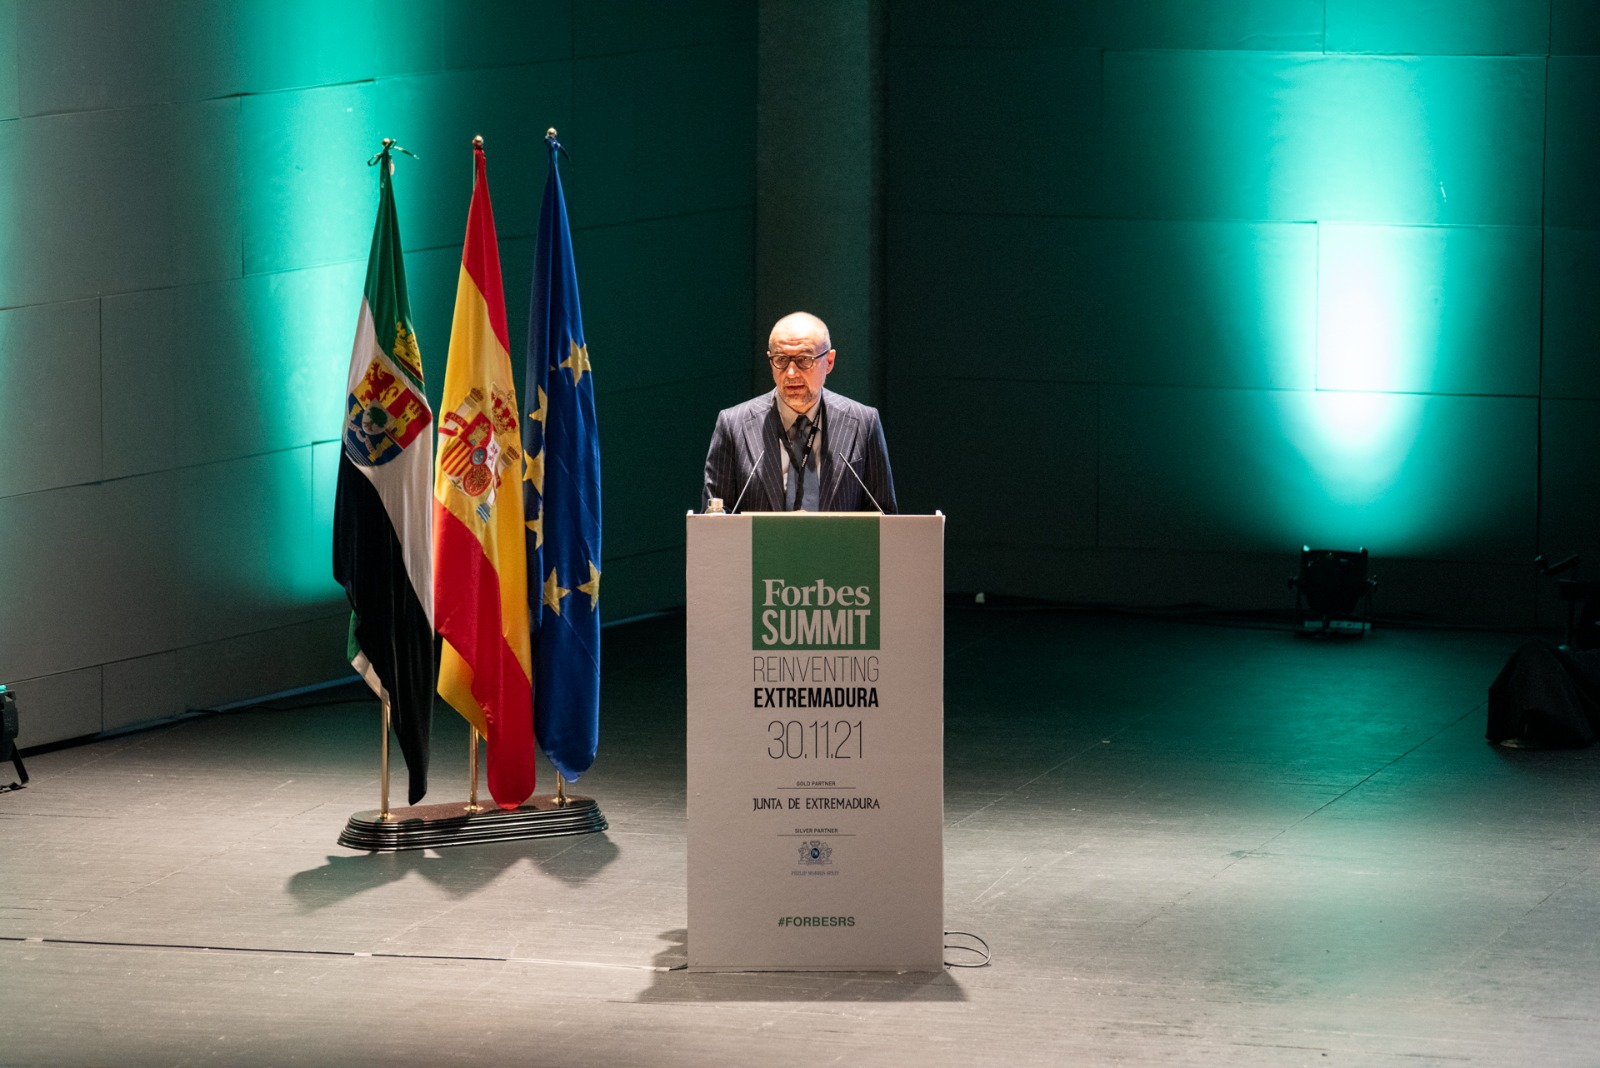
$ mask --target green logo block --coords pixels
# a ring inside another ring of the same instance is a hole
[[[757,517],[752,522],[752,647],[759,652],[799,649],[879,649],[879,519],[875,516]]]

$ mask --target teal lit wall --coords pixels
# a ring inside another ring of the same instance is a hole
[[[547,126],[557,126],[574,159],[565,176],[596,378],[606,471],[606,607],[611,619],[682,604],[682,515],[705,445],[699,434],[640,434],[668,402],[681,425],[699,428],[748,391],[753,312],[755,12],[736,0],[659,5],[637,0],[456,3],[452,0],[256,0],[201,4],[147,0],[0,0],[0,494],[0,677],[21,695],[26,744],[37,744],[349,675],[342,657],[347,610],[330,574],[331,515],[343,392],[376,205],[375,171],[364,164],[386,134],[422,157],[399,160],[395,178],[413,307],[433,400],[441,385],[471,178],[470,137],[486,137],[516,362],[521,360]]]
[[[948,512],[950,586],[1083,601],[1280,607],[1300,543],[1366,544],[1379,560],[1381,609],[1518,624],[1560,618],[1528,567],[1533,553],[1580,551],[1600,567],[1600,125],[1600,11],[1592,0],[1377,3],[1372,0],[1096,0],[1092,2],[502,0],[0,0],[0,563],[0,679],[19,688],[31,745],[342,676],[344,610],[327,561],[341,399],[377,191],[366,159],[384,134],[419,152],[395,176],[413,305],[435,400],[442,376],[470,178],[469,137],[486,137],[514,342],[523,336],[545,126],[558,126],[574,157],[566,178],[604,434],[608,619],[682,604],[682,512],[693,505],[713,415],[763,382],[755,355],[773,315],[806,306],[835,323],[842,390],[883,406],[904,507]]]
[[[1094,602],[1282,607],[1301,543],[1370,548],[1382,580],[1379,608],[1454,620],[1524,624],[1560,618],[1530,565],[1534,554],[1581,551],[1600,568],[1600,124],[1600,6],[1578,0],[1392,4],[1375,0],[1231,0],[1189,5],[1146,0],[1052,3],[891,2],[888,55],[886,414],[904,506],[947,511],[951,587]]]

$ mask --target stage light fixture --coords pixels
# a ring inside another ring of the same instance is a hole
[[[1378,579],[1368,573],[1369,559],[1367,550],[1314,549],[1308,545],[1302,547],[1299,573],[1289,579],[1289,586],[1296,591],[1296,603],[1301,634],[1337,634],[1359,636],[1371,628],[1372,594]]]
[[[1558,577],[1558,597],[1568,605],[1563,648],[1570,650],[1600,649],[1600,582],[1579,580],[1576,573],[1582,559],[1576,553],[1552,564],[1542,553],[1534,559],[1535,566],[1541,574],[1547,577],[1557,577],[1571,571],[1572,577]]]

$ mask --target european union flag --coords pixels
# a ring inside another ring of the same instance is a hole
[[[557,160],[561,147],[552,129],[546,137],[550,159],[538,233],[526,359],[525,396],[530,410],[524,424],[526,532],[534,674],[534,729],[538,743],[562,777],[573,782],[592,765],[598,745],[600,643],[601,481],[592,371],[584,337],[570,231]]]

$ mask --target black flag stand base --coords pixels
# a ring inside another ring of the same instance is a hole
[[[337,842],[344,847],[375,852],[390,852],[595,833],[608,829],[607,822],[594,799],[566,793],[566,781],[556,772],[557,792],[552,796],[530,798],[513,811],[478,804],[478,753],[481,735],[469,725],[469,797],[467,801],[389,809],[389,701],[383,701],[380,783],[380,809],[352,814]]]
[[[353,814],[338,839],[340,846],[379,853],[593,833],[606,830],[608,824],[597,803],[590,798],[569,794],[531,798],[517,809],[507,811],[491,806],[477,812],[469,811],[469,805],[458,802],[397,808],[385,814],[379,809]]]

